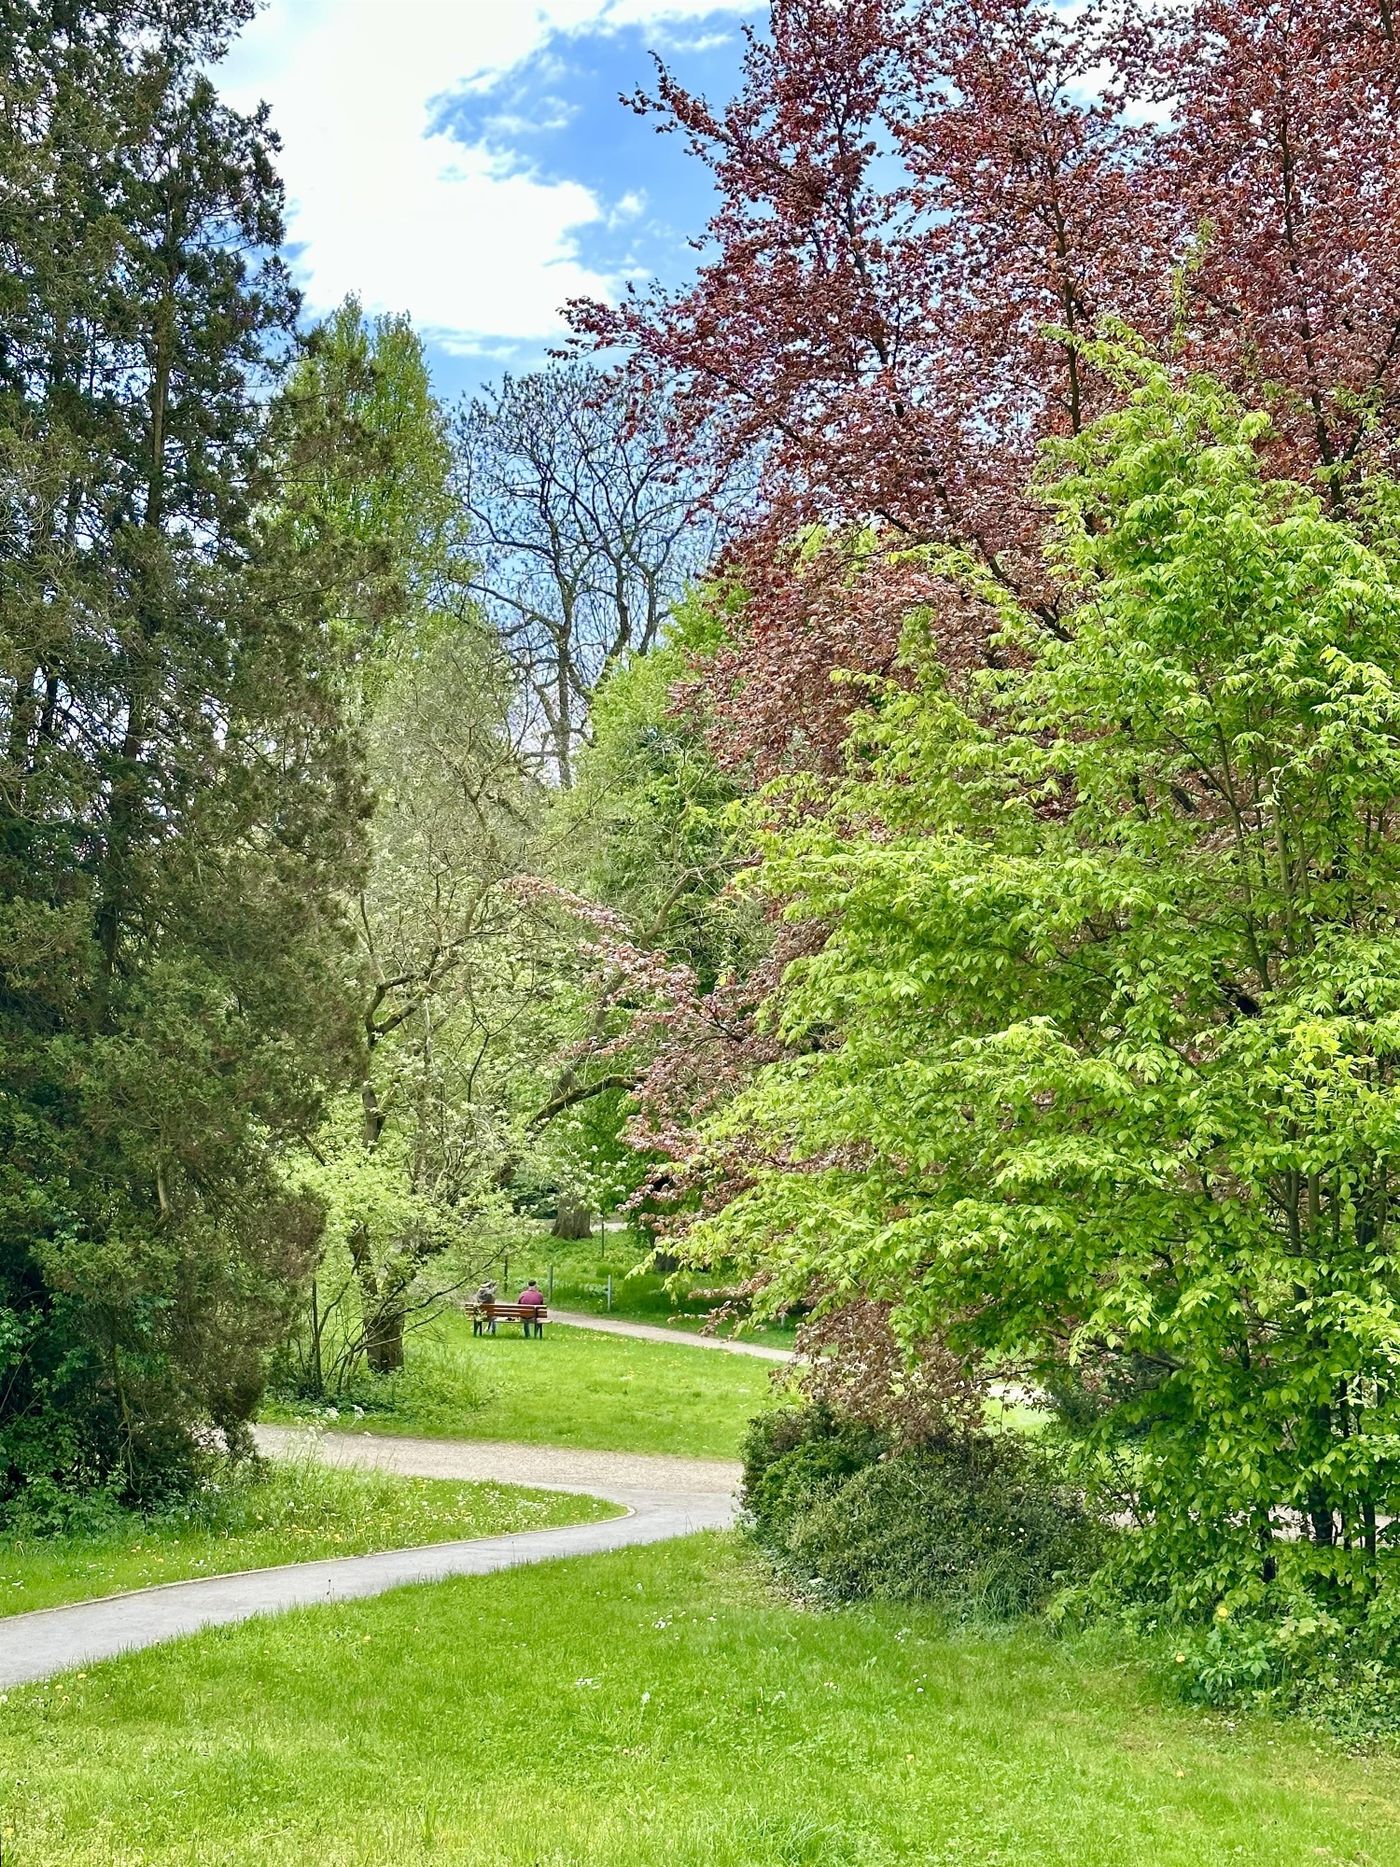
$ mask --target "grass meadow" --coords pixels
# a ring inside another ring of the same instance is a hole
[[[254,1473],[236,1475],[177,1510],[142,1519],[123,1512],[86,1534],[34,1537],[14,1534],[0,1538],[0,1616],[98,1597],[153,1584],[318,1559],[537,1529],[614,1515],[615,1508],[598,1499],[484,1483],[404,1478],[382,1473],[329,1467],[309,1457],[272,1462]]]
[[[685,1270],[672,1279],[653,1271],[636,1269],[650,1251],[650,1241],[632,1230],[610,1230],[582,1241],[562,1242],[543,1232],[533,1257],[517,1259],[525,1274],[538,1274],[547,1288],[548,1272],[553,1268],[554,1301],[558,1308],[662,1326],[693,1333],[704,1329],[719,1299],[711,1293],[731,1287],[733,1278],[722,1267],[711,1273]],[[791,1348],[797,1332],[789,1325],[744,1321],[741,1328],[732,1321],[725,1321],[716,1332],[769,1346]],[[612,1302],[608,1310],[608,1276],[612,1277]],[[518,1257],[512,1248],[512,1265]]]
[[[1229,1723],[1166,1704],[1142,1668],[1103,1660],[1031,1630],[951,1631],[928,1613],[893,1606],[815,1614],[772,1598],[737,1538],[712,1537],[400,1591],[371,1601],[220,1629],[12,1694],[0,1714],[5,1867],[575,1867],[1129,1867],[1391,1866],[1400,1859],[1400,1762],[1348,1756],[1297,1730],[1265,1722]]]
[[[543,1340],[523,1339],[518,1326],[502,1323],[496,1337],[474,1337],[468,1317],[452,1310],[410,1341],[405,1374],[355,1391],[352,1405],[340,1408],[330,1424],[358,1431],[514,1441],[589,1449],[665,1453],[724,1458],[736,1458],[746,1424],[773,1397],[773,1365],[755,1359],[547,1325]],[[326,1417],[323,1410],[273,1404],[264,1412],[267,1419]]]

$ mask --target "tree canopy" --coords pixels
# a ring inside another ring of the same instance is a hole
[[[315,580],[294,579],[264,520],[267,389],[290,343],[296,305],[279,252],[282,198],[265,124],[222,105],[204,68],[246,11],[217,5],[85,7],[10,7],[0,18],[0,160],[12,179],[0,370],[5,542],[0,567],[0,1132],[0,1303],[6,1372],[0,1402],[2,1481],[114,1483],[139,1492],[162,1475],[196,1423],[241,1432],[317,1233],[316,1211],[278,1176],[278,1147],[314,1120],[327,1083],[344,1067],[349,1032],[334,1010],[334,976],[345,943],[342,892],[359,862],[358,782],[331,692]]]
[[[579,352],[445,410],[410,322],[347,303],[313,326],[290,288],[270,127],[221,103],[214,79],[245,0],[0,3],[0,241],[0,1507],[26,1483],[57,1500],[99,1485],[138,1502],[189,1480],[210,1445],[240,1452],[270,1372],[305,1398],[397,1373],[416,1325],[489,1267],[520,1214],[548,1202],[564,1232],[626,1203],[693,1264],[733,1259],[760,1304],[814,1313],[814,1400],[895,1440],[951,1406],[982,1422],[989,1382],[1029,1384],[1100,1502],[1133,1524],[1118,1573],[1157,1613],[1387,1632],[1386,1560],[1400,1513],[1400,1290],[1393,1239],[1400,1041],[1400,576],[1397,33],[1384,1],[1142,0],[776,0],[723,107],[691,95],[664,69],[636,107],[681,135],[718,194],[690,284],[572,308]]]
[[[1395,1417],[1400,1295],[1393,1225],[1400,1091],[1395,1080],[1400,868],[1394,834],[1400,791],[1400,579],[1392,482],[1372,482],[1364,520],[1333,517],[1319,494],[1262,472],[1268,425],[1208,378],[1183,382],[1130,353],[1096,350],[1091,361],[1127,391],[1123,404],[1050,452],[1036,488],[1054,520],[1045,559],[1072,627],[1050,635],[967,558],[939,560],[993,615],[1009,667],[952,681],[931,648],[931,619],[912,618],[903,651],[911,680],[874,689],[852,740],[852,772],[814,819],[807,785],[780,786],[760,799],[761,887],[829,932],[819,952],[790,969],[776,1004],[790,1056],[761,1071],[712,1129],[720,1146],[741,1139],[750,1184],[699,1238],[739,1245],[776,1275],[775,1294],[885,1300],[907,1341],[927,1335],[1081,1398],[1101,1482],[1141,1523],[1134,1553],[1180,1606],[1254,1603],[1282,1571],[1348,1594],[1373,1578],[1379,1523],[1396,1511]],[[1311,1526],[1309,1543],[1288,1537],[1288,1511]]]
[[[1346,0],[1310,10],[1283,0],[1103,0],[1070,9],[1048,0],[774,0],[765,34],[751,36],[739,94],[721,107],[689,92],[665,69],[634,106],[681,139],[708,171],[718,197],[693,281],[572,308],[580,338],[623,351],[639,403],[665,389],[682,458],[710,480],[757,460],[763,498],[744,530],[749,601],[731,653],[715,665],[737,759],[835,766],[850,694],[828,680],[832,667],[889,668],[906,608],[926,594],[905,546],[936,541],[968,550],[1048,627],[1058,626],[1059,587],[1045,579],[1030,474],[1042,440],[1079,432],[1115,395],[1080,343],[1116,318],[1250,398],[1269,396],[1273,469],[1303,478],[1320,469],[1336,500],[1366,467],[1392,459],[1400,382],[1394,137],[1400,46],[1387,0]],[[939,642],[950,659],[979,662],[987,649],[981,610],[942,603]],[[844,532],[874,523],[877,549],[805,559],[792,544],[812,523]]]

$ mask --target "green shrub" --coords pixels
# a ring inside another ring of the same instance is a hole
[[[1004,1433],[896,1449],[887,1437],[818,1409],[788,1409],[756,1423],[746,1444],[743,1499],[754,1537],[803,1585],[841,1600],[864,1598],[936,1602],[956,1613],[1004,1617],[1039,1610],[1059,1587],[1085,1581],[1103,1552],[1104,1534],[1044,1449]]]
[[[317,1397],[299,1391],[295,1378],[284,1369],[271,1381],[265,1417],[299,1420],[340,1429],[353,1429],[356,1421],[366,1417],[390,1417],[412,1411],[422,1430],[454,1430],[468,1414],[482,1409],[490,1395],[476,1378],[476,1370],[426,1335],[412,1338],[405,1368],[393,1374],[377,1375],[364,1368],[356,1369],[336,1394]]]
[[[1294,1712],[1350,1741],[1366,1741],[1400,1732],[1400,1606],[1391,1589],[1382,1588],[1365,1600],[1350,1600],[1340,1592],[1330,1609],[1317,1606],[1306,1582],[1285,1572],[1270,1595],[1237,1608],[1223,1601],[1207,1627],[1164,1622],[1159,1627],[1165,1673],[1178,1692],[1189,1700],[1218,1707]]]
[[[786,1407],[762,1415],[751,1424],[743,1445],[744,1477],[740,1500],[759,1541],[772,1549],[785,1548],[794,1525],[859,1471],[873,1464],[888,1449],[888,1439],[869,1428],[841,1419],[825,1408]]]

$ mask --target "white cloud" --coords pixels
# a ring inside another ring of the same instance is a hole
[[[556,34],[672,23],[749,10],[744,0],[272,0],[238,43],[220,75],[221,89],[241,108],[266,98],[284,145],[281,166],[289,194],[288,239],[300,248],[296,270],[312,311],[323,312],[356,291],[370,310],[408,311],[421,328],[461,354],[486,349],[492,339],[546,339],[561,332],[560,305],[573,295],[611,296],[615,283],[579,258],[578,230],[634,211],[629,196],[611,205],[579,182],[541,178],[497,144],[464,141],[434,126],[436,108],[447,98],[490,89],[501,76],[540,54]]]
[[[558,98],[548,97],[541,100],[534,115],[527,115],[507,109],[493,112],[483,120],[483,126],[493,139],[515,141],[562,130],[579,114],[578,108]]]
[[[675,53],[698,54],[722,48],[734,42],[736,35],[728,32],[716,32],[696,34],[677,33],[674,29],[658,34],[658,46],[661,50]]]
[[[609,228],[617,228],[637,218],[644,212],[647,202],[646,193],[641,190],[633,189],[625,192],[614,204],[608,217]]]

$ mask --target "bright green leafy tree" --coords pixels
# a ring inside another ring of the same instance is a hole
[[[888,1298],[909,1340],[930,1329],[1074,1398],[1102,1486],[1140,1525],[1128,1546],[1142,1584],[1192,1613],[1309,1599],[1384,1615],[1385,1519],[1400,1511],[1400,839],[1400,536],[1396,488],[1375,485],[1366,525],[1339,524],[1310,491],[1263,477],[1256,449],[1268,426],[1207,380],[1183,384],[1127,351],[1095,351],[1124,389],[1124,405],[1051,454],[1040,488],[1054,518],[1048,567],[1072,605],[1072,626],[1052,635],[1000,597],[1002,670],[957,683],[932,658],[926,619],[910,624],[905,682],[877,690],[835,797],[800,786],[763,802],[763,886],[831,930],[820,954],[791,968],[778,1015],[795,1055],[763,1073],[722,1124],[748,1147],[754,1183],[697,1242],[738,1246],[778,1275],[774,1293]],[[960,601],[977,582],[970,565],[946,561]]]
[[[740,791],[736,779],[720,767],[708,743],[709,711],[694,678],[695,662],[721,643],[732,592],[719,580],[690,592],[677,605],[659,644],[614,666],[593,699],[593,741],[579,757],[575,789],[557,795],[545,829],[544,847],[556,877],[618,918],[640,954],[650,954],[660,968],[683,967],[692,993],[704,994],[744,973],[768,947],[766,922],[754,903],[729,888],[748,847],[736,838],[732,812]],[[543,1133],[539,1167],[560,1189],[561,1223],[581,1236],[590,1212],[613,1208],[637,1191],[647,1174],[649,1156],[626,1138],[638,1101],[630,1094],[668,1039],[665,1024],[635,1017],[649,996],[632,972],[603,962],[591,1010],[581,1007],[582,1039],[565,1089],[575,1099]]]
[[[351,909],[356,954],[346,974],[344,1012],[360,1033],[359,1075],[308,1144],[297,1181],[324,1202],[326,1229],[288,1361],[291,1381],[304,1394],[338,1393],[364,1373],[393,1374],[403,1365],[411,1332],[429,1323],[449,1291],[481,1276],[506,1215],[505,1189],[525,1140],[523,1129],[568,1033],[555,1011],[561,936],[512,884],[532,867],[542,796],[524,775],[511,720],[515,691],[507,658],[468,594],[469,567],[453,455],[418,337],[403,318],[367,319],[351,300],[314,332],[283,399],[285,475],[277,528],[294,556],[322,565],[338,599],[332,633],[345,707],[360,729],[370,790],[369,860]]]

